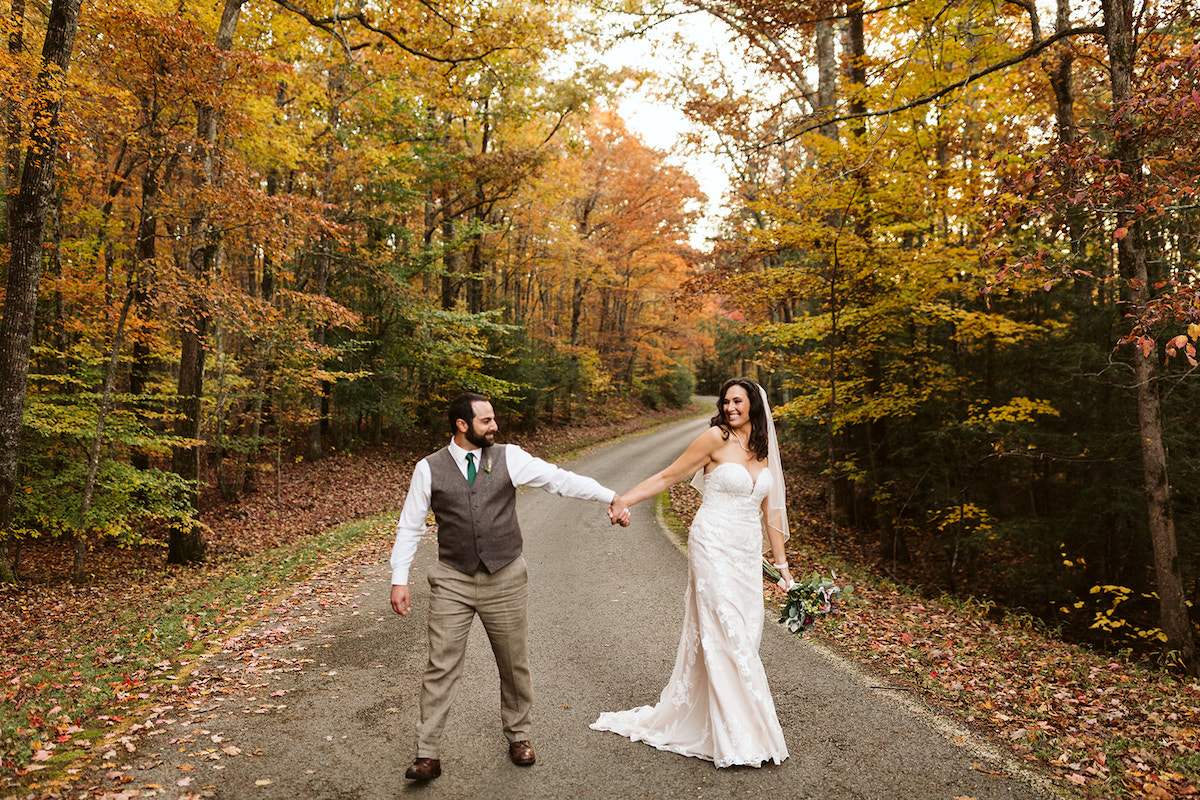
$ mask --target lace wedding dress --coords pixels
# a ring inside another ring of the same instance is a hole
[[[603,713],[590,728],[614,732],[660,749],[713,761],[719,767],[738,765],[760,766],[764,761],[782,762],[788,754],[759,654],[764,618],[761,570],[762,533],[759,508],[770,487],[771,475],[765,468],[755,480],[743,465],[726,462],[705,475],[704,498],[691,527],[688,542],[689,574],[682,634],[673,672],[656,705]]]

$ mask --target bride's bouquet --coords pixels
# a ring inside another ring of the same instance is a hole
[[[848,585],[839,587],[835,585],[836,573],[831,572],[831,578],[827,579],[815,574],[804,581],[795,583],[788,590],[778,621],[786,626],[792,633],[801,634],[813,625],[816,620],[833,612],[835,600],[850,594],[853,589]],[[774,582],[778,583],[783,578],[770,562],[763,560],[763,573]]]

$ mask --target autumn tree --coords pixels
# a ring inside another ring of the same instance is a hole
[[[1112,153],[1128,183],[1116,221],[1118,264],[1130,300],[1135,307],[1146,307],[1152,298],[1152,281],[1148,265],[1151,254],[1145,229],[1137,224],[1140,215],[1136,206],[1172,198],[1169,188],[1165,198],[1149,187],[1143,173],[1146,149],[1130,116],[1139,75],[1139,58],[1135,22],[1145,7],[1130,0],[1110,0],[1102,4],[1116,129]],[[1200,676],[1200,658],[1182,584],[1170,487],[1168,462],[1164,442],[1156,352],[1140,347],[1132,356],[1137,393],[1139,439],[1142,444],[1142,465],[1162,624],[1168,646],[1179,651],[1181,660],[1191,674]],[[1176,186],[1190,182],[1189,177],[1174,175]]]
[[[77,53],[84,66],[60,95],[73,108],[71,131],[59,152],[53,224],[40,234],[45,261],[26,363],[25,411],[15,423],[36,446],[24,450],[17,528],[30,535],[73,538],[78,554],[76,580],[88,580],[87,558],[101,543],[163,538],[173,562],[199,558],[198,501],[209,484],[231,499],[287,458],[307,457],[435,424],[433,400],[467,388],[486,391],[533,424],[545,408],[561,415],[617,393],[637,392],[653,402],[681,402],[687,393],[689,322],[670,301],[691,258],[685,240],[696,191],[680,170],[609,120],[593,117],[623,78],[589,66],[550,77],[551,59],[576,36],[570,9],[534,4],[442,4],[435,15],[419,3],[376,8],[327,2],[120,3],[96,0]],[[21,103],[7,105],[10,143],[28,135],[33,118]],[[6,61],[7,86],[32,85],[38,71],[14,56]],[[595,192],[596,225],[579,223],[577,200]],[[600,270],[574,303],[572,281],[586,267]]]
[[[1175,607],[1158,614],[1174,648],[1191,626],[1167,566],[1173,563],[1164,451],[1158,449],[1153,358],[1132,374],[1137,418],[1126,432],[1093,430],[1082,405],[1123,411],[1113,391],[1093,392],[1087,404],[1038,376],[1048,362],[1066,385],[1088,384],[1090,376],[1054,353],[1060,339],[1102,361],[1123,335],[1103,330],[1105,317],[1119,310],[1105,272],[1104,238],[1120,230],[1111,275],[1122,275],[1131,292],[1123,309],[1152,308],[1131,339],[1144,341],[1157,324],[1171,353],[1189,358],[1192,295],[1178,276],[1139,275],[1138,267],[1155,234],[1130,251],[1130,227],[1108,220],[1101,203],[1063,202],[1004,230],[1006,254],[1047,253],[1046,239],[1066,230],[1074,269],[1069,284],[1042,301],[994,294],[986,306],[975,293],[1001,261],[982,247],[990,195],[1059,186],[1066,197],[1091,198],[1089,171],[1112,172],[1107,197],[1143,197],[1143,171],[1119,167],[1143,161],[1144,147],[1119,96],[1120,57],[1139,65],[1135,35],[1122,44],[1112,8],[1094,20],[1060,2],[1046,25],[1044,9],[1028,3],[984,9],[909,4],[899,7],[813,4],[769,10],[753,3],[671,4],[676,13],[698,8],[726,22],[734,42],[754,53],[768,91],[737,96],[700,85],[688,109],[743,163],[773,164],[742,183],[742,211],[730,224],[704,285],[717,287],[761,324],[761,365],[789,377],[797,399],[781,409],[799,419],[826,418],[832,509],[844,519],[878,529],[884,557],[901,554],[905,536],[946,564],[942,578],[952,587],[980,583],[980,565],[1029,548],[1048,573],[1065,561],[1057,546],[1037,540],[1052,517],[1060,527],[1068,505],[1089,518],[1102,512],[1062,491],[1060,474],[1034,465],[1058,462],[1082,500],[1089,475],[1105,473],[1104,460],[1089,454],[1116,448],[1123,437],[1150,445],[1142,460],[1147,472],[1149,537],[1159,583]],[[1026,172],[1018,165],[1053,146],[1052,130],[1067,152],[1077,152],[1083,114],[1098,137],[1095,163],[1065,157]],[[831,94],[829,33],[821,28],[830,19],[843,28],[842,69]],[[1072,590],[1073,578],[1062,574],[1043,582],[1042,614],[1056,616],[1052,593]],[[1156,31],[1172,30],[1149,6],[1128,6],[1119,13]],[[1160,213],[1171,201],[1163,191],[1127,206],[1131,215]],[[1164,277],[1179,290],[1161,304],[1144,292]],[[1099,579],[1123,568],[1112,558],[1099,558],[1087,571]],[[1091,547],[1082,520],[1062,546]],[[1034,488],[1031,504],[1015,503],[1006,486]],[[842,475],[854,486],[850,495],[835,490]],[[1127,518],[1112,492],[1112,517]],[[1112,110],[1120,125],[1097,124]],[[1188,179],[1171,178],[1175,198]],[[1061,434],[1075,426],[1075,444]],[[816,63],[813,73],[792,66]],[[1094,449],[1080,449],[1085,434]]]
[[[60,116],[64,106],[66,73],[75,43],[81,0],[55,0],[50,6],[39,71],[34,83],[28,118],[28,141],[18,182],[12,173],[8,178],[17,191],[7,197],[9,228],[9,259],[3,317],[0,323],[0,400],[0,536],[7,538],[13,526],[13,505],[18,488],[17,469],[22,436],[22,422],[39,287],[43,264],[43,236],[47,209],[54,186],[54,175],[60,138]],[[10,51],[16,38],[16,50],[20,50],[18,24],[23,24],[19,14],[14,13],[10,33]],[[13,577],[8,557],[0,556],[0,581],[11,582]],[[17,142],[9,140],[10,152]],[[9,159],[10,171],[17,165]]]
[[[1122,303],[1119,313],[1133,319],[1120,340],[1130,369],[1148,525],[1161,625],[1166,644],[1193,675],[1200,667],[1182,574],[1169,472],[1162,392],[1165,353],[1195,362],[1196,312],[1189,286],[1195,270],[1175,253],[1191,251],[1189,225],[1182,226],[1183,239],[1172,237],[1166,214],[1171,205],[1192,196],[1195,175],[1189,161],[1175,155],[1195,144],[1193,104],[1187,100],[1194,88],[1184,65],[1195,58],[1195,47],[1173,29],[1177,23],[1171,16],[1159,17],[1154,6],[1113,1],[1103,4],[1104,44],[1107,59],[1110,117],[1086,137],[1061,139],[1058,150],[1033,167],[1033,173],[1057,177],[1057,190],[1030,193],[1029,215],[1052,214],[1065,220],[1066,254],[1045,249],[1031,255],[1012,247],[1015,258],[1005,271],[1019,274],[1042,270],[1079,282],[1092,276],[1075,258],[1081,238],[1112,239]],[[1138,37],[1139,23],[1152,26],[1148,35]],[[1155,339],[1166,333],[1163,353]],[[1004,219],[1014,221],[1014,206]]]

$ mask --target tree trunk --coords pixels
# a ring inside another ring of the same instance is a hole
[[[864,15],[864,7],[863,0],[852,0],[847,9],[848,19],[846,32],[848,48],[848,78],[853,93],[849,105],[851,114],[860,115],[855,122],[854,136],[861,138],[865,133],[865,113],[867,109],[864,91],[867,78]]]
[[[12,233],[15,228],[15,197],[20,180],[21,160],[21,145],[23,130],[16,99],[12,99],[6,104],[5,113],[6,141],[5,176],[5,204],[8,214],[5,229],[5,242],[11,241]],[[13,56],[19,56],[24,50],[23,28],[25,12],[25,0],[12,0],[9,17],[8,52]]]
[[[443,253],[443,274],[441,280],[441,310],[449,311],[454,309],[456,305],[461,277],[461,255],[456,240],[455,219],[445,216],[442,223]],[[443,209],[444,214],[448,213],[448,209]]]
[[[216,269],[220,252],[219,237],[212,227],[209,217],[210,209],[201,202],[192,218],[189,231],[192,249],[188,262],[189,273],[195,281],[197,296],[181,328],[181,351],[178,386],[181,417],[175,424],[175,434],[195,441],[199,439],[205,362],[205,343],[209,322],[203,294],[206,282]],[[195,182],[198,188],[212,185],[216,179],[217,115],[212,107],[204,105],[198,109],[195,163]],[[203,561],[205,548],[198,526],[193,526],[188,530],[172,530],[169,537],[168,564],[183,564]],[[189,447],[175,447],[173,454],[173,470],[193,484],[190,501],[198,511],[200,446],[195,444]],[[243,0],[226,0],[215,41],[218,50],[228,51],[231,47]]]
[[[486,257],[484,250],[485,244],[484,230],[490,215],[489,205],[486,201],[485,184],[483,178],[477,178],[474,187],[474,199],[475,207],[471,218],[473,230],[471,236],[471,251],[469,263],[469,276],[466,281],[466,298],[469,314],[482,313],[484,288],[483,279]],[[490,76],[481,86],[482,100],[479,112],[480,141],[478,151],[481,156],[486,157],[491,150],[492,134],[492,117],[490,111],[490,92],[494,86]]]
[[[823,116],[833,114],[836,99],[837,69],[834,29],[833,22],[824,20],[816,23],[815,36],[818,71],[818,107],[816,111]],[[825,123],[820,126],[819,134],[835,142],[839,136],[837,123]]]
[[[1179,654],[1186,669],[1192,675],[1200,675],[1200,665],[1182,582],[1169,486],[1167,456],[1163,441],[1156,352],[1145,353],[1136,347],[1132,358],[1137,390],[1138,421],[1149,526],[1160,611],[1160,625],[1168,640],[1167,647]],[[1104,0],[1103,5],[1113,104],[1117,122],[1113,154],[1133,184],[1129,196],[1137,199],[1143,176],[1143,156],[1140,145],[1129,133],[1130,127],[1121,124],[1125,108],[1133,93],[1135,50],[1133,23],[1135,0]],[[1117,210],[1117,226],[1128,232],[1118,243],[1118,262],[1127,301],[1139,308],[1152,298],[1143,228],[1137,224],[1134,208],[1123,206]]]
[[[18,489],[18,468],[24,408],[42,262],[43,239],[47,207],[52,194],[65,80],[77,30],[81,0],[53,0],[50,10],[40,69],[34,88],[34,110],[18,192],[10,198],[10,257],[0,335],[0,534],[12,528],[15,496]],[[7,557],[0,555],[0,582],[12,582],[14,577]]]
[[[329,400],[332,385],[327,381],[321,380],[315,384],[309,405],[315,418],[309,428],[306,456],[309,461],[316,461],[323,457],[325,439],[329,433]],[[344,65],[336,69],[330,68],[326,88],[330,130],[337,130],[340,125],[340,110],[348,76],[348,66]],[[319,243],[311,294],[325,298],[331,271],[334,243],[331,237],[323,235]],[[334,178],[338,156],[336,136],[329,136],[325,143],[323,175],[320,192],[328,200],[332,196],[334,189]],[[312,332],[313,340],[319,350],[323,350],[326,342],[328,326],[319,322]]]
[[[152,158],[146,166],[142,182],[142,201],[134,250],[134,261],[130,276],[136,307],[146,320],[150,318],[150,267],[157,255],[157,207],[160,184],[159,173],[160,166]],[[143,332],[133,337],[129,384],[129,391],[143,424],[150,426],[148,401],[145,397],[152,373],[152,355],[147,333]],[[150,468],[150,456],[147,452],[134,450],[130,458],[131,464],[142,471]],[[175,155],[163,168],[162,181],[169,181],[179,157]]]
[[[269,381],[270,365],[266,358],[261,358],[256,361],[254,368],[255,391],[250,421],[249,437],[253,445],[252,455],[248,459],[248,463],[243,482],[243,492],[250,494],[256,491],[257,472],[256,467],[262,448],[260,441],[263,428],[264,403]],[[262,261],[262,276],[259,282],[259,301],[265,306],[272,306],[275,282],[273,259],[269,250],[264,253]],[[275,197],[278,191],[279,171],[276,167],[268,171],[266,182],[267,197]],[[281,101],[283,93],[281,88],[277,96],[277,102]]]
[[[3,187],[6,213],[3,242],[9,244],[15,228],[16,197],[20,178],[21,160],[21,142],[23,130],[16,99],[5,104],[6,152],[4,182]],[[24,51],[23,29],[25,10],[24,0],[12,0],[9,18],[8,50],[11,56],[18,56]],[[15,583],[18,579],[16,574],[19,543],[14,543],[11,548],[4,542],[0,540],[0,583]]]
[[[825,257],[824,271],[828,281],[827,297],[830,316],[830,330],[825,343],[829,360],[828,377],[830,391],[827,409],[827,453],[829,476],[827,487],[829,530],[830,542],[837,538],[839,525],[849,521],[852,489],[837,465],[843,460],[845,448],[842,434],[837,432],[836,418],[839,411],[839,374],[837,365],[841,334],[839,330],[840,292],[840,266],[835,243],[834,252]],[[817,114],[834,114],[837,97],[838,79],[834,24],[828,20],[816,24],[816,54],[818,70],[818,103]],[[832,231],[839,228],[844,214],[831,209],[824,216],[824,222]],[[839,136],[838,124],[834,123],[822,124],[819,130],[821,135],[835,142]]]
[[[197,441],[200,435],[203,377],[206,355],[204,344],[208,323],[206,314],[201,309],[190,315],[190,323],[181,330],[181,352],[178,383],[179,417],[174,424],[174,434],[190,440],[195,444],[173,447],[172,470],[186,480],[191,487],[188,501],[194,510],[199,508],[200,446]],[[169,536],[167,563],[172,564],[196,563],[204,560],[205,548],[198,526],[193,526],[185,530],[173,528]],[[205,274],[209,257],[205,249],[193,254],[193,261],[202,262],[192,268]]]
[[[92,503],[102,447],[107,415],[110,410],[126,322],[131,305],[136,295],[136,289],[131,286],[123,303],[116,323],[98,411],[97,420],[89,455],[81,502],[80,529],[76,534],[76,538],[72,571],[72,583],[79,584],[83,578],[87,548],[88,517]]]
[[[467,306],[470,313],[477,314],[483,312],[484,298],[484,284],[482,276],[486,267],[486,261],[484,249],[485,243],[481,227],[484,223],[484,215],[478,212],[475,216],[477,226],[476,230],[472,235],[472,242],[470,264],[471,275],[468,280],[466,288]]]
[[[1077,132],[1075,117],[1073,76],[1072,70],[1075,53],[1073,43],[1063,40],[1043,62],[1055,100],[1055,118],[1059,148],[1067,148],[1077,140]],[[1079,267],[1087,261],[1086,212],[1081,206],[1071,206],[1064,210],[1065,219],[1073,265]],[[1092,296],[1095,280],[1084,275],[1075,275],[1074,280],[1075,294],[1083,305],[1091,305],[1094,301]],[[1055,31],[1060,33],[1070,28],[1070,0],[1057,0]],[[1078,177],[1074,168],[1067,165],[1059,179],[1063,187],[1070,187],[1076,184]]]
[[[840,344],[845,335],[838,327],[841,313],[842,298],[852,298],[854,268],[852,264],[846,268],[848,287],[840,286],[842,267],[835,242],[829,270],[829,296],[831,323],[828,345],[830,394],[829,407],[829,459],[830,479],[828,487],[830,518],[830,540],[836,538],[838,525],[852,522],[855,517],[855,488],[840,465],[849,449],[845,441],[846,431],[837,432],[836,416],[839,411],[838,383],[839,379],[837,364]],[[866,79],[865,59],[866,55],[862,0],[855,0],[847,8],[848,17],[844,32],[844,49],[847,55],[846,80],[850,94],[849,109],[852,114],[863,115],[867,111],[863,93]],[[864,240],[869,232],[867,220],[850,203],[841,212],[838,227],[842,227],[846,214],[853,217],[855,230]],[[853,140],[861,140],[867,131],[861,115],[851,130]],[[866,179],[865,169],[856,171],[856,179],[862,187],[859,194],[865,195]]]
[[[578,276],[574,278],[571,299],[571,312],[570,343],[572,347],[576,347],[580,344],[583,309],[584,300],[589,286],[588,282]]]
[[[323,439],[327,430],[328,410],[328,384],[319,380],[314,387],[309,403],[314,417],[310,425],[306,453],[306,458],[309,462],[320,460],[323,456],[324,448]],[[316,273],[313,281],[315,294],[323,297],[326,293],[332,256],[332,242],[325,238],[316,259]],[[319,349],[325,346],[327,327],[323,324],[318,324],[312,332],[314,342]]]

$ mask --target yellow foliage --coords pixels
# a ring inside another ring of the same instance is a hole
[[[948,529],[958,526],[975,531],[990,531],[994,526],[994,520],[990,515],[987,510],[972,503],[966,503],[935,511],[932,515],[932,522],[939,531],[944,532]]]
[[[1097,594],[1103,592],[1119,595],[1126,597],[1132,594],[1132,590],[1126,587],[1114,585],[1095,585],[1088,591],[1092,594]]]
[[[984,409],[979,406],[973,406],[967,423],[987,428],[1006,423],[1034,423],[1036,415],[1058,417],[1059,413],[1049,402],[1025,397],[1014,397],[1007,404]]]
[[[1028,339],[1044,335],[1047,331],[1046,326],[1019,322],[1000,314],[970,310],[953,307],[945,303],[929,303],[921,309],[935,319],[951,322],[955,325],[955,338],[967,344],[989,340],[997,344],[1014,345],[1019,344]]]

